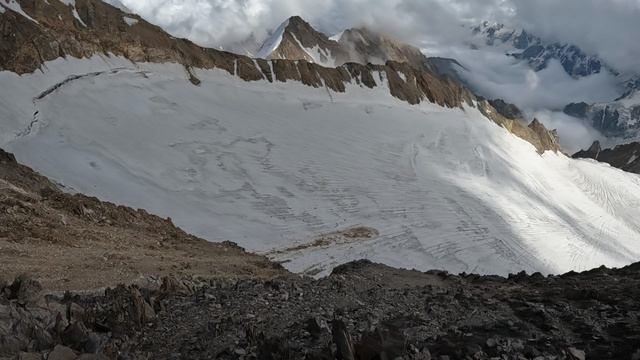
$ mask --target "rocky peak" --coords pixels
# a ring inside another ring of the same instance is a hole
[[[594,141],[594,142],[591,146],[587,151],[588,152],[595,155],[594,159],[595,158],[596,160],[598,156],[602,149],[599,141]]]
[[[329,37],[313,28],[310,24],[298,16],[293,16],[282,24],[263,45],[257,56],[259,57],[269,59],[303,60],[320,64],[334,66],[342,64],[348,61],[348,53],[336,41],[329,39]]]
[[[597,160],[599,155],[602,150],[602,146],[600,145],[600,141],[596,140],[591,145],[588,150],[581,150],[574,154],[572,158],[579,159],[592,159]]]
[[[523,118],[509,118],[504,115],[491,104],[491,102],[480,98],[478,102],[478,109],[489,119],[508,130],[508,131],[530,143],[535,147],[538,153],[542,154],[546,151],[550,151],[557,152],[562,151],[559,141],[559,137],[556,130],[549,130],[541,123],[536,118],[527,126]]]
[[[387,35],[363,27],[345,30],[339,40],[339,43],[348,50],[352,61],[367,64],[365,63],[383,64],[388,61],[405,62],[416,68],[423,68],[428,58],[417,48],[399,41]]]
[[[561,147],[559,141],[559,137],[556,129],[549,130],[540,122],[536,118],[529,124],[528,128],[532,130],[535,135],[533,139],[537,144],[538,147],[539,145],[542,149],[546,149],[556,151],[561,151]]]

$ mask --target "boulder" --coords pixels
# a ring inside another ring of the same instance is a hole
[[[152,306],[145,300],[139,290],[135,287],[131,287],[131,296],[133,304],[133,315],[138,325],[143,325],[149,322],[154,319],[156,315],[154,310]]]
[[[570,358],[570,359],[577,360],[586,360],[586,355],[584,351],[582,350],[577,349],[573,347],[569,347],[568,351]]]
[[[48,356],[47,360],[72,360],[76,359],[77,355],[76,354],[71,348],[61,345],[57,345],[53,350]]]
[[[63,332],[61,337],[64,344],[74,349],[79,350],[83,350],[86,344],[89,339],[89,331],[86,327],[83,322],[74,322],[69,325]]]
[[[343,321],[335,318],[332,322],[332,337],[337,349],[336,358],[340,360],[355,360],[355,353],[352,339],[349,333],[346,325]]]
[[[40,360],[43,358],[42,354],[38,353],[30,353],[22,352],[18,354],[18,360]]]
[[[17,300],[19,304],[32,306],[40,303],[43,299],[41,295],[42,287],[40,283],[34,280],[30,276],[23,274],[17,277],[9,288],[11,293],[10,298]]]

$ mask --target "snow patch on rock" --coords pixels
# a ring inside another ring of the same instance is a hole
[[[289,19],[280,25],[269,38],[265,41],[263,45],[256,55],[256,57],[261,58],[268,58],[278,47],[282,41],[284,33],[286,29],[289,24]]]
[[[5,12],[5,8],[13,11],[19,14],[36,23],[39,23],[23,11],[19,3],[15,0],[0,0],[0,9],[3,9],[0,12],[4,13]]]
[[[127,25],[131,26],[135,25],[139,23],[139,20],[134,18],[128,17],[123,17],[123,19]]]

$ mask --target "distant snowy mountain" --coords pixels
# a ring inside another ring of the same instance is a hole
[[[607,70],[617,74],[617,72],[609,67],[596,55],[587,54],[575,45],[553,42],[549,43],[523,29],[515,29],[509,28],[502,24],[486,22],[472,29],[474,38],[471,43],[474,47],[493,46],[504,48],[506,54],[525,61],[536,71],[544,70],[552,59],[558,60],[568,74],[574,77],[582,77],[592,75]]]

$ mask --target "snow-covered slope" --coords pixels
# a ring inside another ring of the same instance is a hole
[[[426,103],[412,106],[391,96],[385,85],[371,89],[349,84],[345,93],[304,86],[296,82],[245,82],[222,70],[192,70],[202,82],[200,86],[191,85],[182,66],[166,64],[132,64],[125,60],[95,58],[91,60],[57,60],[47,64],[46,72],[20,76],[9,72],[0,72],[0,130],[3,135],[0,145],[15,153],[20,160],[70,189],[167,216],[186,230],[212,240],[230,240],[255,251],[268,253],[291,269],[318,275],[347,260],[365,258],[401,267],[504,274],[521,270],[551,272],[587,269],[601,265],[620,266],[640,259],[640,177],[588,160],[575,160],[549,152],[540,157],[533,146],[487,120],[475,108],[449,109]],[[334,234],[356,226],[371,227],[368,237]]]

